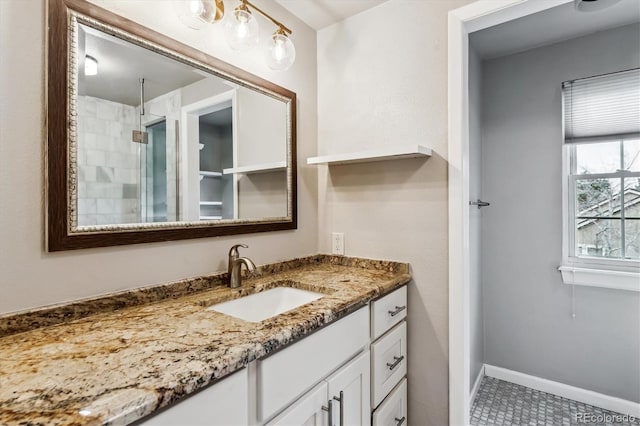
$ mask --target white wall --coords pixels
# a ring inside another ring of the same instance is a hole
[[[411,263],[414,280],[409,286],[409,417],[412,425],[442,425],[448,423],[448,352],[447,164],[446,159],[447,147],[447,12],[470,1],[425,1],[392,0],[320,31],[318,37],[318,154],[354,151],[397,144],[420,143],[431,147],[436,151],[429,161],[413,159],[343,166],[319,167],[319,244],[321,251],[330,252],[330,235],[332,231],[345,233],[347,255],[404,260]]]
[[[470,316],[470,354],[469,387],[471,392],[484,363],[484,333],[482,291],[482,252],[481,248],[482,236],[481,223],[484,209],[479,209],[474,206],[469,206],[470,232]],[[482,112],[482,61],[471,45],[469,51],[469,133],[470,137],[469,150],[470,187],[469,192],[470,200],[483,199],[482,186],[481,118]]]
[[[571,318],[572,301],[571,287],[563,284],[557,268],[561,262],[562,234],[561,150],[562,146],[561,81],[640,66],[640,31],[638,25],[631,25],[484,62],[483,73],[483,194],[492,205],[484,211],[482,232],[485,344],[485,363],[506,368],[640,403],[640,294],[626,291],[583,287],[575,287],[576,319]]]
[[[235,167],[256,165],[260,164],[287,161],[287,154],[286,145],[282,143],[287,137],[286,121],[282,118],[287,116],[287,107],[284,102],[240,86],[237,90],[238,139],[237,162]]]
[[[298,230],[108,248],[93,249],[49,254],[43,251],[44,182],[43,173],[45,139],[44,126],[44,80],[45,0],[1,0],[0,6],[0,313],[4,313],[126,289],[224,270],[228,249],[233,243],[244,242],[251,247],[242,252],[259,264],[287,259],[317,252],[317,180],[315,168],[306,167],[302,159],[316,154],[316,33],[270,0],[256,2],[292,28],[297,51],[296,63],[289,71],[281,73],[270,71],[264,62],[263,50],[240,54],[227,47],[221,25],[197,32],[182,25],[173,12],[170,1],[151,1],[95,0],[99,5],[206,52],[294,91],[298,96],[298,201],[299,211]],[[262,41],[266,40],[273,28],[263,20]]]

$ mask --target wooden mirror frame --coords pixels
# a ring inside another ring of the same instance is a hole
[[[296,97],[295,93],[231,65],[134,22],[83,0],[48,0],[47,71],[47,98],[46,191],[46,234],[45,238],[47,251],[57,251],[209,237],[240,234],[296,229],[297,225]],[[88,232],[71,230],[73,208],[71,194],[75,189],[70,174],[70,164],[69,141],[72,122],[69,118],[69,90],[76,89],[68,85],[71,77],[69,62],[69,31],[73,12],[106,25],[123,31],[162,50],[187,59],[190,66],[198,66],[213,75],[218,75],[244,86],[261,88],[287,99],[290,122],[289,151],[290,164],[287,169],[288,189],[288,216],[274,220],[247,220],[242,223],[235,222],[227,223],[205,222],[201,224],[193,222],[174,222],[146,227],[142,222],[139,227],[126,226]]]

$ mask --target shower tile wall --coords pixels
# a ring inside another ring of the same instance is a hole
[[[140,173],[139,168],[139,144],[132,142],[132,131],[137,128],[136,123],[137,115],[134,107],[89,96],[78,96],[78,226],[123,223],[135,223],[140,221],[139,202]]]

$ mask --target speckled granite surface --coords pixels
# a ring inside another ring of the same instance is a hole
[[[251,361],[264,356],[363,306],[370,301],[410,281],[407,264],[392,262],[320,255],[261,267],[236,290],[222,285],[224,274],[193,279],[75,303],[70,305],[50,307],[0,318],[0,331],[5,335],[0,340],[0,425],[44,425],[127,424],[245,366]],[[324,297],[304,306],[258,323],[250,323],[206,309],[210,305],[277,286],[291,286],[325,293]]]

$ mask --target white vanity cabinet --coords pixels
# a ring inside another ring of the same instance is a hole
[[[370,423],[370,411],[369,394],[370,382],[369,378],[370,360],[369,352],[365,351],[300,398],[272,421],[266,425],[271,426],[318,425],[345,426],[362,426]]]
[[[325,379],[333,372],[368,346],[369,340],[369,315],[368,308],[364,307],[290,346],[264,359],[257,362],[257,382],[258,422],[267,420],[287,406],[311,387]]]
[[[407,419],[406,408],[407,338],[406,318],[407,314],[407,287],[405,286],[371,303],[371,404],[374,411],[372,416],[374,425],[387,425],[406,424]]]
[[[247,369],[245,368],[204,389],[176,403],[168,408],[140,421],[135,425],[154,426],[173,426],[182,425],[197,426],[201,425],[218,426],[245,426],[249,424],[249,414],[248,385],[249,381]]]
[[[364,308],[324,329],[326,336],[313,337],[303,346],[306,339],[286,349],[291,353],[278,360],[277,354],[273,357],[275,362],[266,361],[262,366],[273,384],[259,387],[258,400],[263,400],[262,413],[264,418],[286,399],[303,387],[303,383],[318,383],[309,380],[311,376],[318,377],[313,366],[320,364],[326,369],[339,365],[341,359],[347,359],[348,354],[363,347],[363,342],[370,343],[370,351],[365,350],[324,380],[315,388],[300,397],[280,414],[269,422],[267,426],[317,425],[342,426],[359,426],[370,425],[389,426],[407,424],[407,388],[406,383],[407,361],[407,288],[404,286],[371,303],[369,309]],[[288,389],[288,397],[267,393],[271,390],[282,392],[279,388]],[[370,336],[364,338],[360,332],[370,327]],[[276,404],[263,404],[270,400],[279,400]],[[304,368],[299,370],[299,362],[304,362]],[[318,359],[331,360],[324,363]],[[361,317],[368,313],[367,319]]]

